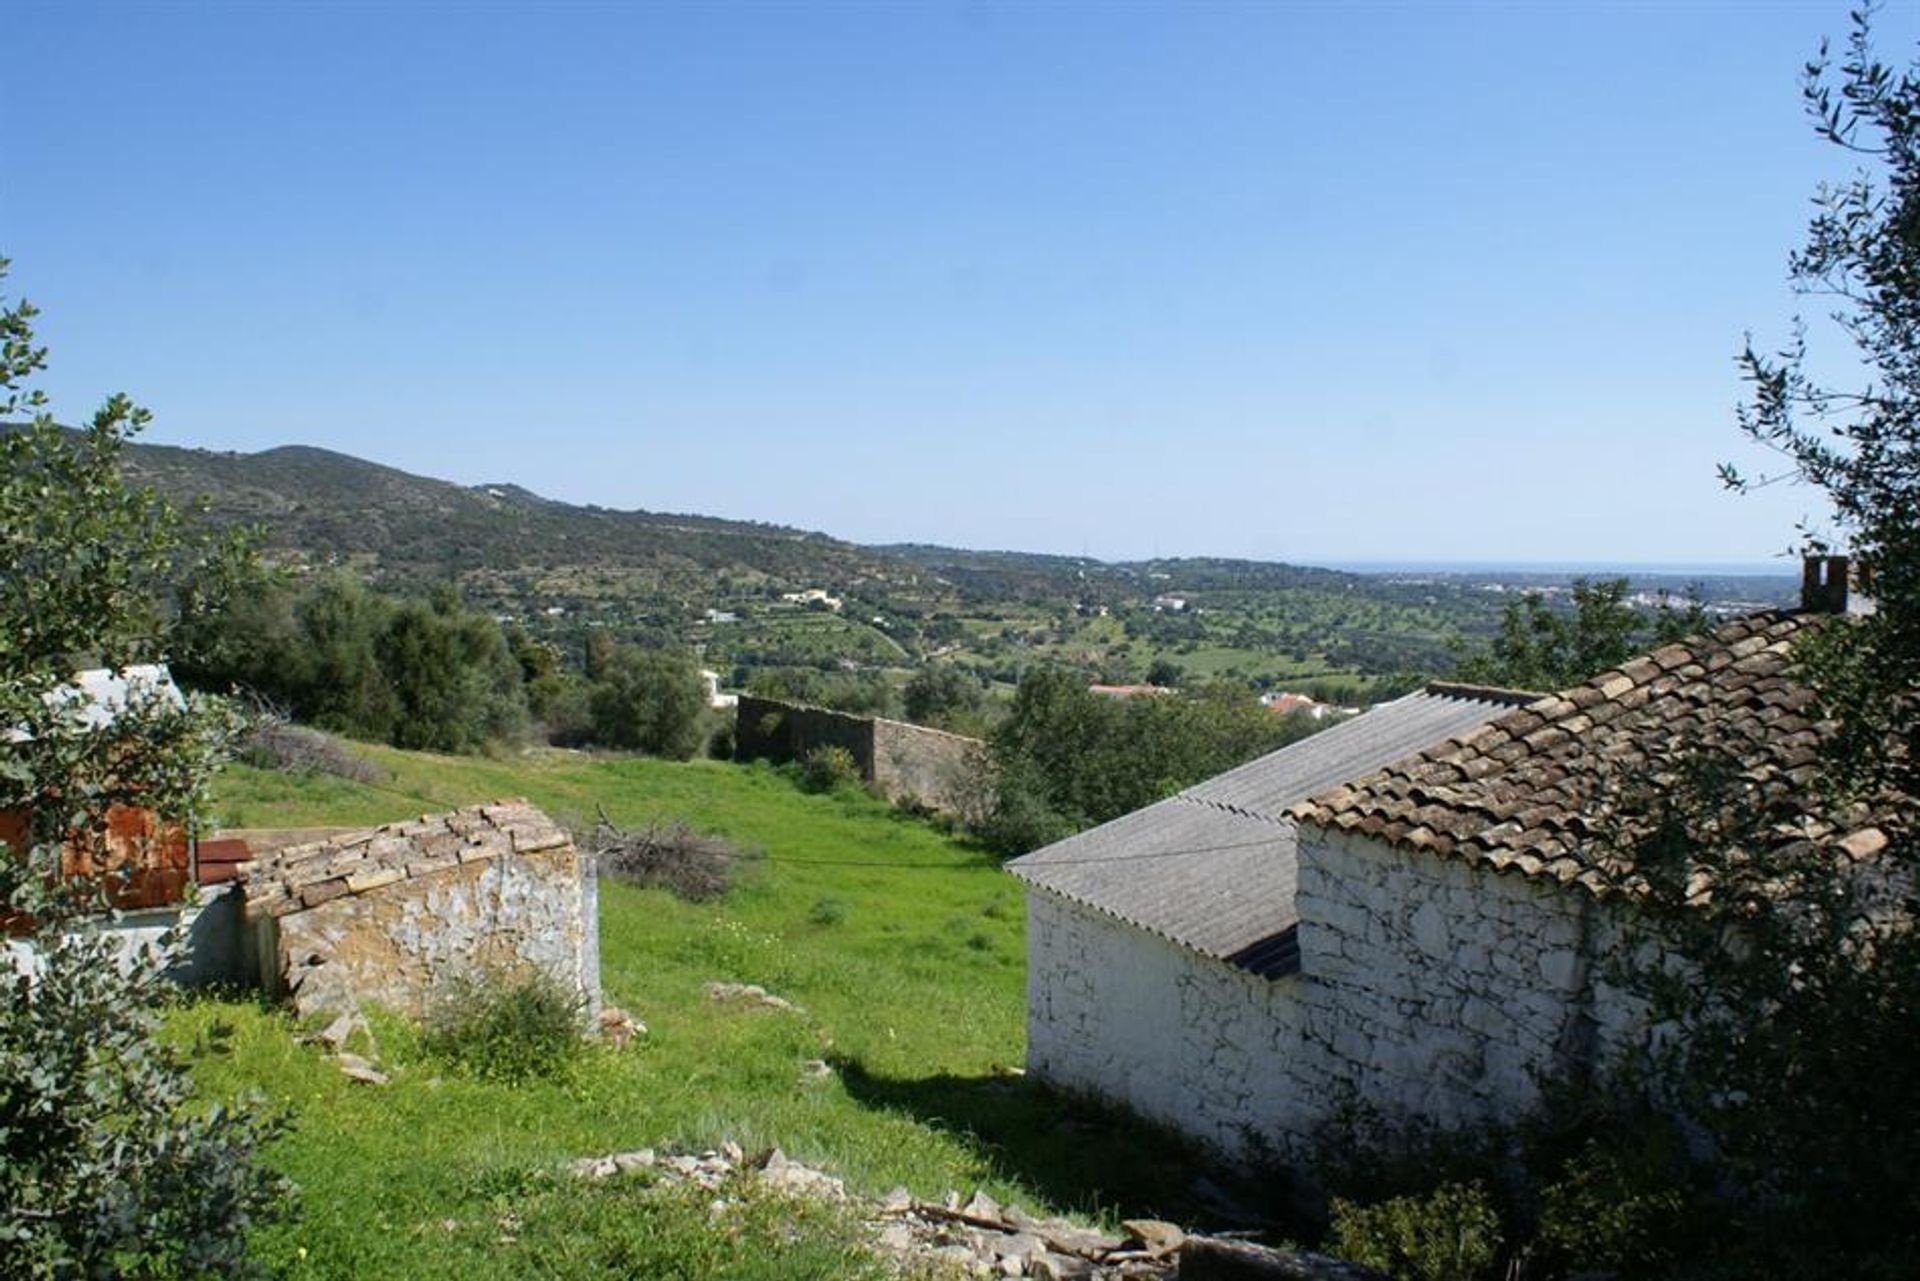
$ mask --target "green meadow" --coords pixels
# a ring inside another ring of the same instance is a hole
[[[393,1082],[381,1088],[352,1082],[279,1011],[245,998],[190,1000],[170,1016],[169,1033],[188,1046],[214,1023],[233,1029],[226,1054],[197,1053],[196,1073],[210,1098],[257,1092],[287,1113],[292,1128],[270,1157],[300,1188],[298,1217],[260,1234],[267,1261],[296,1277],[515,1276],[845,1277],[870,1266],[834,1212],[756,1197],[718,1216],[703,1198],[648,1187],[639,1175],[587,1186],[557,1172],[569,1159],[646,1147],[699,1149],[730,1140],[751,1151],[777,1146],[873,1195],[900,1184],[925,1197],[977,1188],[1036,1210],[1178,1217],[1191,1211],[1189,1188],[1205,1164],[1163,1133],[1023,1079],[1023,900],[1017,884],[984,853],[855,789],[808,795],[771,767],[553,755],[508,761],[364,750],[390,777],[376,786],[232,766],[219,780],[217,814],[227,826],[276,827],[371,824],[481,800],[522,795],[561,819],[588,820],[600,809],[624,828],[679,818],[758,853],[724,900],[695,906],[658,891],[602,882],[601,934],[604,998],[644,1022],[648,1031],[622,1051],[596,1045],[568,1080],[508,1086],[469,1079],[431,1057],[405,1022],[376,1019],[377,1058]],[[759,984],[799,1006],[801,1013],[710,1002],[703,989],[712,980]]]

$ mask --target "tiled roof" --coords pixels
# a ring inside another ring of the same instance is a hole
[[[423,877],[458,865],[512,854],[554,849],[571,843],[567,832],[523,799],[475,806],[281,849],[250,864],[238,865],[248,912],[278,917],[347,895],[364,893],[409,878]]]
[[[1709,746],[1732,751],[1751,780],[1806,788],[1818,773],[1817,752],[1826,730],[1816,719],[1814,694],[1795,678],[1790,651],[1797,637],[1823,621],[1825,615],[1770,612],[1750,616],[1660,649],[1357,780],[1315,796],[1291,811],[1301,822],[1366,834],[1382,842],[1604,891],[1618,887],[1621,867],[1598,864],[1591,839],[1610,790],[1637,772],[1656,771],[1690,748]]]
[[[1294,942],[1296,843],[1288,806],[1318,791],[1487,721],[1534,697],[1505,692],[1436,687],[1382,705],[1169,798],[1014,860],[1008,868],[1026,882],[1202,953],[1269,978],[1295,971],[1299,956]]]

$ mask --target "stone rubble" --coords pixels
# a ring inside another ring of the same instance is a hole
[[[761,985],[714,981],[706,984],[704,989],[708,999],[717,1003],[735,1002],[753,1004],[776,1010],[804,1015],[804,1010],[782,997],[772,994]]]
[[[636,1171],[649,1171],[655,1178],[724,1194],[729,1185],[748,1179],[784,1193],[848,1205],[867,1225],[872,1248],[909,1274],[977,1278],[1033,1278],[1043,1281],[1170,1281],[1181,1276],[1182,1250],[1205,1245],[1227,1246],[1238,1258],[1254,1260],[1252,1270],[1208,1275],[1364,1281],[1384,1281],[1361,1268],[1224,1239],[1191,1236],[1176,1225],[1158,1220],[1128,1220],[1119,1235],[1061,1218],[1039,1219],[976,1190],[964,1203],[957,1192],[948,1192],[940,1204],[918,1200],[902,1186],[877,1199],[850,1197],[842,1180],[787,1157],[778,1147],[753,1157],[731,1142],[697,1153],[658,1154],[652,1148],[574,1160],[566,1168],[576,1177],[597,1181]]]

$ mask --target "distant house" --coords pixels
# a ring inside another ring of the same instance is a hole
[[[740,698],[737,693],[724,692],[720,690],[720,673],[710,669],[701,669],[700,674],[706,689],[706,696],[709,707],[716,709],[726,709],[736,707]]]
[[[1147,684],[1101,684],[1097,683],[1088,685],[1089,692],[1097,696],[1115,700],[1123,700],[1142,697],[1155,697],[1171,695],[1177,692],[1169,687]]]
[[[844,601],[823,589],[813,588],[796,592],[782,593],[781,600],[785,602],[805,606],[815,606],[837,612],[843,607]]]
[[[1309,1136],[1341,1106],[1356,1103],[1446,1126],[1517,1116],[1538,1101],[1541,1084],[1636,1044],[1645,1032],[1643,1006],[1609,981],[1608,957],[1649,937],[1630,902],[1604,892],[1589,825],[1621,768],[1662,757],[1708,732],[1735,743],[1753,777],[1804,781],[1820,737],[1809,691],[1793,679],[1790,646],[1819,616],[1811,610],[1753,615],[1625,664],[1573,689],[1540,699],[1444,685],[1383,705],[1161,803],[1016,860],[1010,867],[1029,887],[1029,1068],[1039,1078],[1108,1096],[1231,1151],[1257,1140],[1283,1147]],[[1849,848],[1871,849],[1876,832],[1850,835]]]

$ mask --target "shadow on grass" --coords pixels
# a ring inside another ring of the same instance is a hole
[[[835,1063],[848,1094],[864,1106],[903,1113],[969,1143],[1000,1178],[1023,1185],[1054,1206],[1089,1215],[1161,1218],[1195,1227],[1285,1229],[1288,1185],[1284,1172],[1244,1170],[1142,1117],[1085,1096],[1061,1092],[1017,1075],[967,1077],[948,1074],[896,1079],[871,1073],[856,1059]]]

